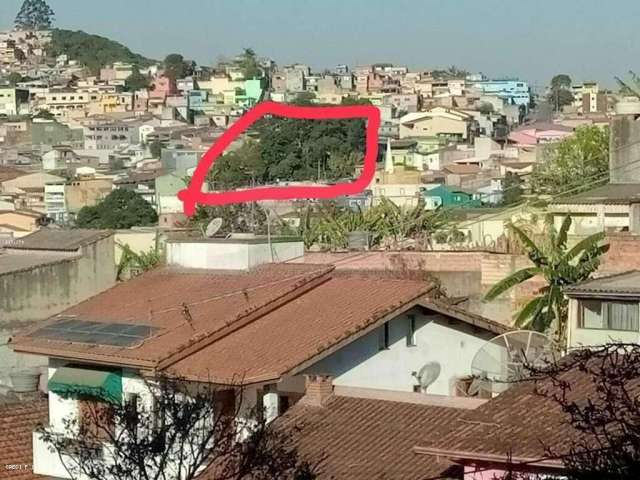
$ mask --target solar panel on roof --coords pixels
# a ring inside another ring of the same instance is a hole
[[[158,329],[150,326],[130,324],[98,322],[73,319],[61,319],[32,333],[32,337],[65,342],[94,344],[98,345],[127,347],[135,345],[150,337]]]

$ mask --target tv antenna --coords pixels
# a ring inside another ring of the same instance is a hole
[[[208,238],[212,238],[219,231],[223,224],[223,222],[222,218],[218,217],[210,221],[206,228],[204,232],[204,236]]]
[[[417,380],[420,387],[420,391],[423,393],[426,393],[428,387],[432,385],[436,381],[440,375],[441,371],[441,367],[440,363],[436,362],[429,362],[424,365],[418,372],[412,372],[412,374]]]

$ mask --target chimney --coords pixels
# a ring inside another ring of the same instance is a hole
[[[333,377],[326,375],[305,375],[306,383],[306,388],[304,397],[299,401],[309,406],[321,407],[325,405],[327,401],[333,394]]]

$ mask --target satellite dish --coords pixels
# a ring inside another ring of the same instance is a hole
[[[219,231],[223,224],[223,220],[222,219],[218,217],[219,218],[214,218],[207,226],[205,231],[205,235],[207,238],[211,238]]]
[[[417,373],[413,372],[412,374],[417,380],[420,386],[422,392],[426,392],[427,388],[433,384],[437,379],[440,375],[441,371],[441,367],[440,363],[436,362],[429,362],[422,367]]]
[[[560,353],[551,339],[542,333],[526,330],[520,330],[503,334],[489,341],[477,352],[472,361],[471,368],[474,380],[469,388],[469,394],[474,395],[482,390],[492,395],[501,393],[508,389],[512,383],[527,378],[527,366],[543,367],[553,362],[560,357]]]

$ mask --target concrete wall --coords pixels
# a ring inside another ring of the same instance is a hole
[[[6,324],[45,319],[115,285],[116,278],[114,237],[109,237],[81,248],[78,256],[70,256],[68,260],[33,268],[29,270],[0,275],[0,322]],[[19,255],[28,255],[29,251],[20,251]]]
[[[114,247],[113,236],[81,248],[81,256],[70,254],[68,259],[64,259],[56,263],[44,265],[23,271],[0,275],[0,383],[7,383],[10,370],[27,366],[42,365],[46,363],[42,357],[15,354],[6,344],[8,338],[37,321],[41,321],[66,309],[113,286],[116,280],[116,267],[114,259]],[[15,255],[29,255],[28,251],[19,251]]]
[[[445,316],[437,314],[427,315],[415,310],[417,325],[415,340],[416,346],[407,346],[407,337],[409,322],[407,315],[400,316],[390,322],[390,347],[385,350],[379,350],[379,337],[382,327],[364,336],[310,367],[306,373],[326,374],[334,376],[334,385],[412,392],[417,381],[411,372],[417,372],[427,363],[434,362],[440,366],[441,371],[434,383],[428,388],[426,394],[451,395],[455,393],[455,380],[471,373],[471,363],[478,350],[495,335],[485,332],[474,333],[470,327],[458,322],[449,324]]]
[[[187,268],[197,268],[243,270],[248,270],[262,264],[285,261],[302,256],[304,252],[304,246],[302,242],[297,240],[283,241],[274,237],[270,246],[266,239],[262,238],[258,240],[222,240],[168,242],[166,246],[167,264]]]
[[[122,248],[118,245],[127,245],[136,253],[145,253],[158,247],[162,249],[166,240],[166,236],[162,234],[154,228],[142,229],[120,230],[116,232],[114,237],[115,245],[115,263],[119,264],[122,254]]]
[[[611,183],[640,183],[640,163],[637,161],[640,156],[640,118],[636,115],[616,115],[612,118],[611,125],[610,148],[610,179]]]

